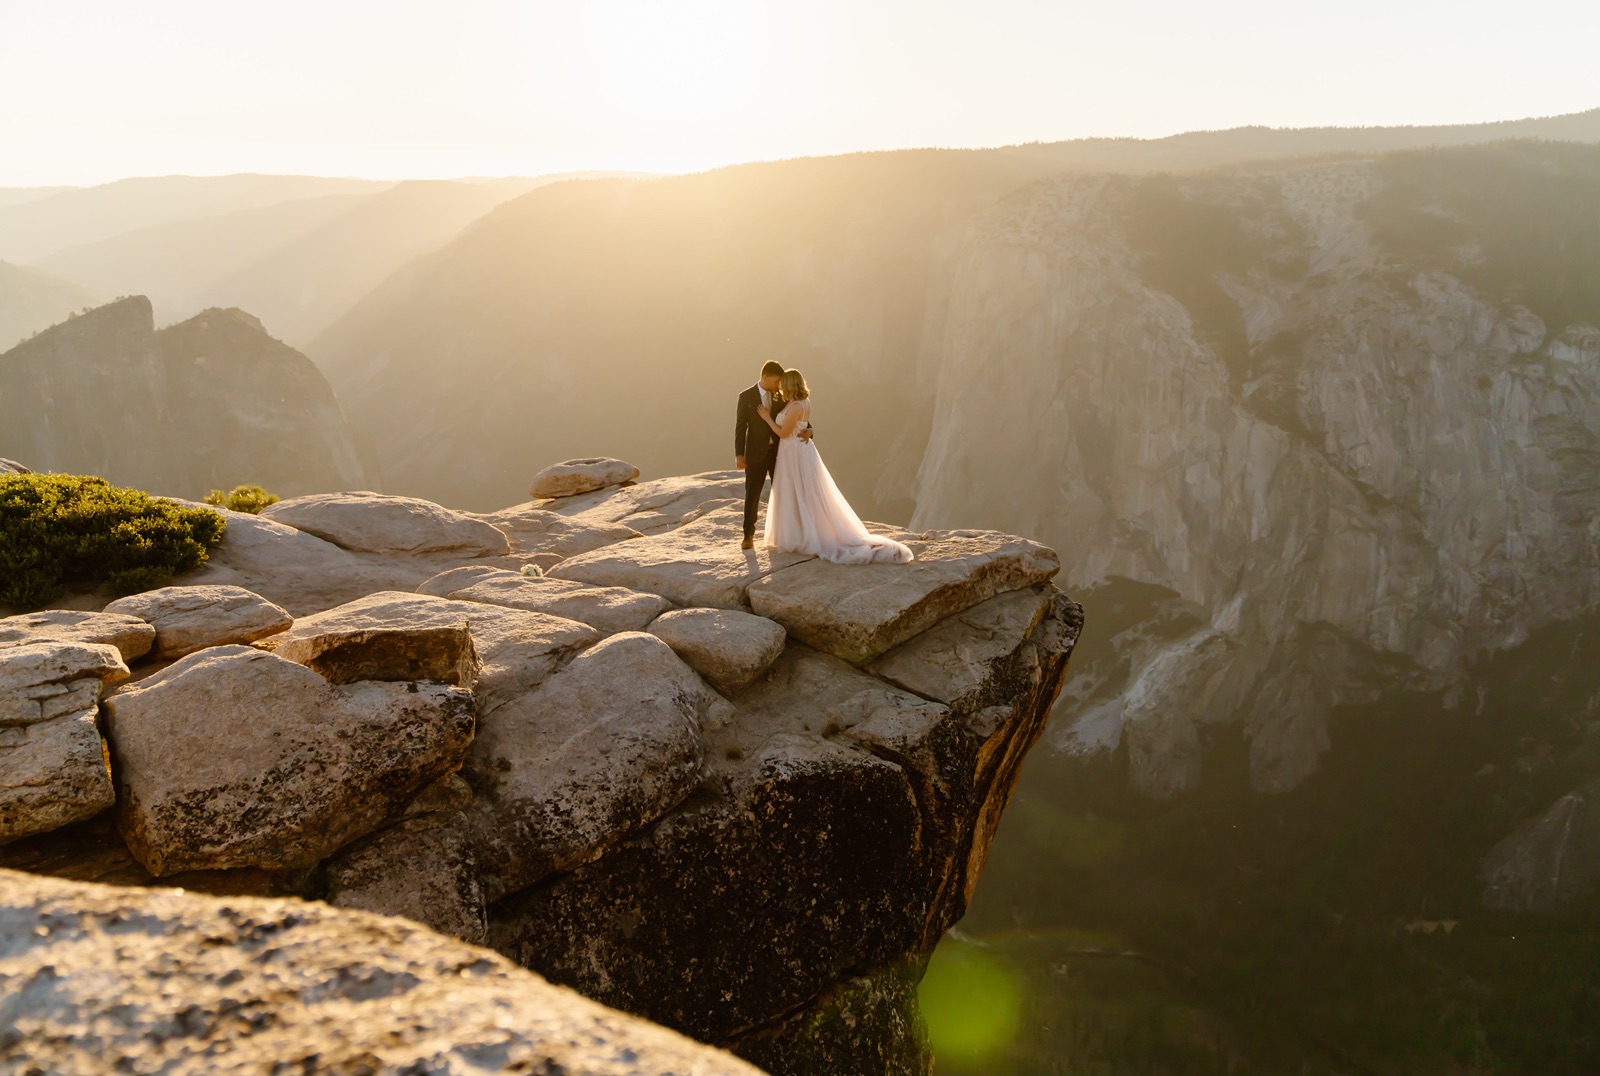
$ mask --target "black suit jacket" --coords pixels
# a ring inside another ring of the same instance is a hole
[[[739,395],[736,415],[735,438],[735,456],[746,456],[748,469],[753,471],[761,468],[772,458],[779,440],[756,411],[762,405],[759,385],[747,389]],[[777,422],[784,405],[782,398],[775,398],[775,410],[772,417]]]

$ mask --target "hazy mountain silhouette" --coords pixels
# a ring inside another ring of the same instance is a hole
[[[1113,171],[1183,171],[1313,156],[1380,153],[1404,149],[1479,144],[1490,141],[1531,138],[1563,141],[1600,142],[1600,107],[1579,113],[1478,124],[1423,126],[1279,128],[1250,126],[1223,130],[1188,132],[1158,139],[1094,138],[1006,147],[1008,151],[1048,159],[1062,168]]]
[[[91,293],[74,283],[60,279],[42,271],[0,261],[0,347],[9,347],[86,307],[95,305],[96,300]]]
[[[0,258],[25,263],[35,261],[70,246],[96,242],[132,230],[192,218],[272,205],[286,201],[336,194],[371,193],[393,186],[392,182],[320,177],[241,174],[217,177],[170,176],[127,179],[88,188],[76,188],[0,208]]]
[[[96,242],[70,247],[32,263],[37,267],[104,295],[147,294],[162,320],[182,317],[206,306],[200,298],[217,284],[286,245],[292,244],[378,194],[352,193],[294,199],[263,207],[183,219],[131,230]]]
[[[0,210],[37,201],[48,196],[78,189],[70,186],[53,186],[51,187],[0,187]]]
[[[215,305],[252,310],[274,334],[295,344],[304,342],[407,261],[440,245],[493,206],[549,180],[519,178],[476,181],[417,181],[401,183],[377,193],[337,195],[291,201],[267,207],[176,222],[126,233],[98,243],[69,248],[37,263],[61,276],[89,285],[103,294],[147,293],[162,319],[181,318]]]

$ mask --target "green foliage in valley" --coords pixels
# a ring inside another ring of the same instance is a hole
[[[176,573],[200,566],[224,535],[226,523],[218,513],[152,497],[141,491],[116,487],[97,477],[53,474],[0,475],[0,602],[18,609],[38,608],[54,598],[69,584],[103,584],[114,594],[131,593],[163,585]]]

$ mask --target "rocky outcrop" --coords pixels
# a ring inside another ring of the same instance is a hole
[[[0,843],[47,831],[96,815],[114,802],[111,774],[96,718],[102,689],[126,679],[130,672],[117,649],[105,642],[42,641],[0,647]]]
[[[185,870],[249,867],[306,869],[375,827],[433,781],[457,768],[474,732],[471,695],[440,684],[362,682],[337,687],[303,666],[248,647],[226,646],[200,652],[106,700],[107,736],[114,745],[119,827],[134,856],[154,877]]]
[[[1033,542],[989,531],[928,532],[908,542],[917,558],[909,565],[869,565],[864,573],[841,576],[820,560],[801,565],[777,578],[768,577],[754,582],[747,591],[753,610],[782,624],[794,638],[853,662],[865,662],[952,615],[999,594],[1052,579],[1061,566],[1054,552]]]
[[[621,460],[601,457],[566,461],[546,467],[535,475],[529,491],[532,498],[552,498],[572,496],[630,482],[639,477],[640,469]]]
[[[726,1054],[595,1004],[485,952],[400,921],[286,900],[202,898],[176,890],[142,891],[68,882],[0,870],[0,982],[7,982],[6,1026],[0,1033],[0,1067],[13,1071],[88,1076],[115,1067],[180,1074],[277,1071],[286,1066],[314,1072],[421,1072],[458,1076],[487,1071],[565,1073],[571,1076],[755,1076],[758,1070]]]
[[[731,695],[746,687],[769,668],[783,652],[788,635],[782,626],[766,618],[732,610],[684,609],[664,613],[650,624],[649,632],[666,642],[674,652],[722,693]]]
[[[63,610],[41,610],[0,619],[0,652],[6,647],[45,641],[60,642],[103,643],[115,647],[125,662],[137,660],[147,654],[154,645],[157,633],[154,627],[139,618],[122,613]]]
[[[368,550],[347,549],[273,520],[247,516],[207,569],[250,573],[316,610],[251,645],[208,646],[165,666],[159,648],[100,704],[116,807],[107,817],[18,838],[0,850],[0,865],[136,885],[165,882],[217,894],[298,895],[405,918],[494,949],[581,991],[789,1072],[861,1071],[885,1057],[926,1058],[910,1005],[924,958],[968,904],[1023,757],[1042,731],[1081,625],[1081,611],[1049,583],[1057,562],[1050,550],[997,532],[900,533],[919,550],[914,564],[847,566],[739,549],[737,511],[716,477],[643,483],[571,497],[573,513],[531,509],[598,530],[620,525],[633,535],[559,560],[548,579],[512,572],[513,558],[382,544],[412,526],[378,506]],[[108,637],[132,624],[157,635],[142,619],[106,613],[30,621],[10,651],[77,647],[113,681],[128,673],[113,645],[42,637],[65,630]],[[101,684],[64,665],[15,710],[76,718],[92,732]],[[123,604],[166,630],[163,611],[214,607],[234,592],[180,582]],[[826,1047],[812,1035],[818,1019],[872,1012],[882,1027],[829,1022]],[[385,580],[439,566],[411,590],[388,589]],[[614,585],[562,577],[568,572],[614,576]],[[792,627],[751,611],[769,601]]]
[[[506,535],[488,523],[416,498],[389,496],[368,492],[313,494],[279,501],[262,510],[261,515],[328,541],[346,550],[389,555],[400,555],[450,552],[468,556],[497,556],[511,552]]]
[[[294,620],[284,609],[243,588],[224,586],[165,587],[110,602],[103,612],[136,617],[155,628],[154,656],[159,659],[175,659],[208,647],[253,642],[287,629]]]
[[[605,633],[642,630],[671,606],[664,597],[621,587],[596,586],[550,577],[531,577],[503,569],[466,567],[440,574],[419,587],[417,591],[459,601],[469,601],[545,613],[581,622]]]
[[[341,409],[325,379],[308,358],[269,336],[256,319],[238,310],[211,310],[157,332],[149,300],[136,296],[108,304],[45,331],[0,356],[0,454],[27,460],[35,469],[99,475],[112,482],[164,494],[198,498],[210,490],[254,482],[282,495],[365,484],[366,476]]]

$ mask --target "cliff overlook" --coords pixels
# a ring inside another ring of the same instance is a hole
[[[227,512],[228,532],[208,565],[164,588],[92,607],[0,618],[0,700],[7,725],[0,797],[0,867],[123,886],[177,885],[205,894],[301,897],[411,919],[502,954],[557,983],[783,1072],[918,1071],[929,1063],[914,1008],[915,985],[934,943],[966,910],[1024,756],[1042,732],[1082,624],[1081,610],[1052,585],[1060,561],[1047,547],[997,531],[885,531],[916,550],[914,564],[838,566],[800,555],[739,551],[742,476],[725,472],[618,485],[620,469],[570,494],[476,516],[410,498],[354,493],[291,497],[256,516]]]

